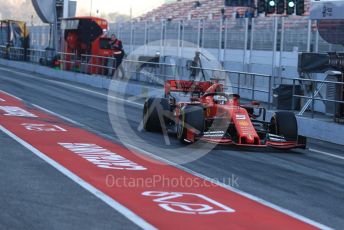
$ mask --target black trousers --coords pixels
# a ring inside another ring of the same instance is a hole
[[[118,75],[118,71],[120,70],[122,74],[123,77],[124,75],[124,70],[122,66],[121,66],[124,56],[125,55],[114,55],[115,61],[114,65],[113,68],[114,66],[113,75]]]

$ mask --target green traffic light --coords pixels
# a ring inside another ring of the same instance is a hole
[[[269,6],[274,7],[276,4],[274,0],[270,0],[272,1],[269,1]]]
[[[291,0],[288,4],[288,7],[292,8],[295,7],[295,3],[292,1]]]

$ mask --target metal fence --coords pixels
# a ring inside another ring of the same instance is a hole
[[[139,51],[143,55],[147,55],[153,52],[159,51],[162,55],[177,56],[187,56],[189,46],[199,47],[205,49],[214,56],[214,58],[222,62],[232,70],[255,72],[280,76],[296,77],[297,52],[319,52],[336,51],[340,52],[344,51],[343,46],[333,45],[327,43],[320,37],[314,22],[306,18],[293,16],[294,17],[273,17],[245,19],[205,20],[175,21],[137,22],[129,22],[110,24],[110,33],[116,33],[123,43],[128,54],[140,47],[145,47]],[[47,26],[44,27],[30,27],[31,41],[31,47],[35,49],[43,49],[48,47],[51,40],[49,37],[50,30]],[[173,49],[168,49],[168,47],[173,47]]]
[[[162,54],[183,57],[188,53],[188,48],[191,44],[195,47],[199,47],[205,49],[214,56],[214,58],[226,64],[231,65],[234,69],[242,71],[250,71],[273,75],[295,77],[297,62],[297,52],[313,52],[344,51],[342,46],[328,44],[320,37],[316,27],[315,22],[303,17],[292,17],[290,18],[280,17],[240,19],[210,20],[170,21],[146,22],[129,22],[110,25],[111,33],[117,33],[119,37],[125,45],[126,49],[130,52],[138,48],[138,46],[154,46],[154,52],[158,51]],[[174,44],[166,44],[167,40],[175,40]],[[175,47],[176,49],[166,49],[167,45]],[[150,54],[149,49],[145,49],[145,55]]]

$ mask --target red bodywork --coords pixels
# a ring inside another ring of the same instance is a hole
[[[226,132],[226,129],[230,124],[235,127],[236,133],[236,137],[234,141],[232,137],[220,135],[217,136],[207,137],[204,132],[201,136],[196,131],[191,128],[187,130],[186,138],[188,142],[194,142],[199,139],[209,142],[220,144],[233,144],[243,146],[265,147],[270,146],[277,148],[287,149],[299,147],[305,147],[305,145],[296,143],[298,141],[280,141],[262,140],[258,134],[252,122],[253,114],[249,114],[246,108],[239,104],[239,95],[234,95],[223,104],[218,104],[214,99],[214,95],[220,94],[224,94],[224,87],[222,84],[209,82],[199,82],[179,80],[170,80],[165,83],[165,95],[167,96],[171,95],[171,92],[178,92],[191,93],[190,100],[189,102],[181,102],[175,103],[174,115],[175,117],[175,123],[178,124],[180,118],[182,108],[186,105],[201,105],[204,109],[204,116],[205,120],[215,120],[219,121],[216,125],[215,132]],[[249,105],[259,107],[259,103],[255,102]],[[220,131],[216,131],[216,127],[218,127]]]
[[[101,66],[105,66],[107,62],[107,57],[112,57],[113,54],[110,45],[110,38],[106,34],[108,30],[108,22],[104,19],[93,17],[74,17],[72,18],[67,18],[62,20],[62,29],[64,33],[64,40],[63,49],[65,54],[63,58],[66,62],[65,65],[65,69],[70,70],[73,68],[81,69],[81,63],[86,63],[90,64],[85,72],[92,74],[104,74],[106,69]]]

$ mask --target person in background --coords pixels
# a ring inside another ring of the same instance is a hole
[[[122,66],[121,66],[123,59],[125,55],[125,50],[124,52],[122,41],[117,38],[115,34],[112,34],[110,43],[111,49],[113,52],[113,57],[115,58],[116,62],[115,62],[113,67],[114,67],[116,75],[117,75],[118,71],[117,72],[118,68],[121,72],[123,77],[124,75],[124,70]]]
[[[199,70],[201,63],[201,59],[200,54],[201,54],[198,50],[197,52],[196,50],[194,59],[191,63],[190,68],[191,73],[190,76],[190,80],[196,80],[196,77],[199,75],[200,69]]]
[[[250,13],[248,9],[246,9],[245,14],[245,18],[250,18]]]
[[[245,14],[245,18],[249,18],[250,19],[254,17],[254,9],[252,8],[248,8],[250,9],[246,9]]]
[[[236,24],[236,26],[243,26],[244,21],[243,21],[242,17],[243,19],[244,16],[241,11],[242,10],[238,9],[236,11],[235,18],[237,19]]]
[[[237,9],[235,14],[235,18],[238,18],[236,19],[241,18],[243,17],[241,15],[239,9]]]

